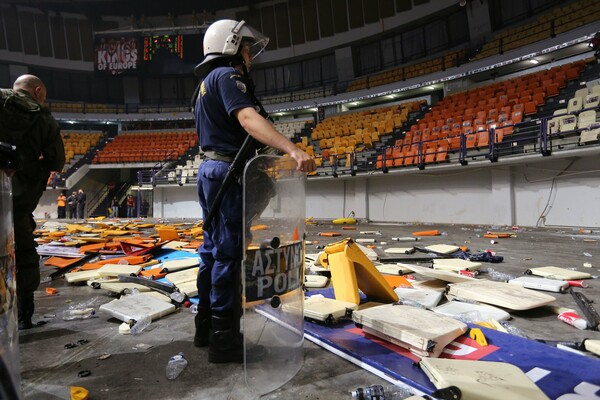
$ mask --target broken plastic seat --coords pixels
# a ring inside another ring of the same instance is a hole
[[[385,304],[379,306],[363,309],[353,312],[352,319],[365,332],[391,342],[401,347],[406,348],[417,355],[427,357],[437,357],[447,345],[467,331],[468,326],[461,321],[420,308],[406,305]]]
[[[360,301],[358,288],[367,296],[383,302],[395,302],[399,299],[396,294],[373,264],[354,242],[350,237],[341,241],[333,243],[325,247],[326,261],[321,263],[326,264],[331,272],[331,278],[336,299],[353,303],[358,305]]]

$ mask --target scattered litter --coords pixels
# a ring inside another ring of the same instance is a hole
[[[505,329],[507,333],[525,338],[527,338],[527,337],[524,332],[520,329],[514,326],[513,325],[506,321],[499,321],[500,325]]]
[[[95,308],[91,306],[94,304],[97,299],[96,297],[92,298],[87,301],[79,303],[73,306],[69,306],[68,309],[63,311],[63,320],[87,319],[95,316]]]
[[[47,294],[54,295],[58,293],[58,290],[55,288],[49,287],[45,289],[45,291]]]
[[[56,315],[54,314],[47,314],[43,315],[43,318],[50,319],[52,319],[56,317]]]
[[[592,243],[596,243],[598,241],[594,239],[583,239],[584,242]]]
[[[592,232],[592,230],[591,229],[587,229],[581,228],[580,230],[579,228],[579,233],[587,234],[591,234]]]
[[[403,399],[411,397],[413,393],[408,389],[403,387],[397,386],[392,386],[373,385],[363,388],[358,388],[350,393],[352,398],[365,399]]]
[[[87,400],[89,397],[89,391],[86,389],[82,387],[74,386],[70,386],[70,399],[73,400]]]
[[[111,354],[107,353],[104,353],[97,358],[99,360],[105,360],[109,358],[110,356],[111,358]]]
[[[582,254],[587,257],[593,257],[591,253],[585,252]]]
[[[498,242],[492,239],[491,241],[490,239],[490,243],[493,244],[497,244]]]
[[[148,350],[154,347],[154,346],[149,344],[139,343],[140,344],[136,344],[136,346],[132,349],[137,350]]]
[[[526,261],[533,260],[533,258],[529,257],[525,257],[527,258],[523,258],[522,261]]]
[[[124,322],[119,326],[118,333],[124,335],[128,335],[131,333],[129,324],[125,322]]]
[[[358,238],[354,240],[356,241],[354,242],[359,243],[375,243],[376,241],[376,239],[366,238]]]
[[[130,329],[130,334],[135,336],[136,335],[140,335],[143,331],[145,329],[151,324],[152,320],[151,316],[146,315],[141,317],[134,320],[133,319],[129,321]]]
[[[591,263],[587,262],[585,262],[584,264],[583,262],[583,267],[590,268],[594,267],[593,266]]]
[[[71,309],[63,311],[63,320],[64,320],[87,319],[93,317],[95,314],[95,309],[90,307],[86,308],[80,309]]]
[[[480,328],[471,328],[469,334],[470,338],[475,340],[480,346],[484,347],[488,345],[487,339],[486,338],[484,334],[481,330]]]
[[[440,235],[440,234],[439,230],[430,230],[428,231],[420,231],[412,232],[412,235],[415,236],[436,236]]]
[[[91,375],[91,371],[89,370],[83,370],[78,372],[78,377],[87,377]]]
[[[491,268],[486,268],[481,270],[481,271],[486,272],[490,279],[493,281],[507,282],[508,281],[516,278],[515,276],[502,272],[496,271],[495,269]]]
[[[416,241],[420,240],[420,238],[410,237],[392,237],[391,240],[396,241]]]
[[[185,369],[188,364],[183,352],[180,353],[171,357],[168,362],[166,368],[166,375],[167,379],[172,380],[177,378],[181,372]]]
[[[580,316],[574,312],[570,312],[566,311],[559,314],[557,318],[562,321],[581,330],[585,330],[588,326],[587,321]]]
[[[64,349],[71,349],[76,347],[82,345],[89,343],[89,340],[85,339],[81,339],[74,343],[68,343],[64,345]]]
[[[569,280],[566,282],[570,285],[569,286],[586,288],[589,287],[583,280]]]

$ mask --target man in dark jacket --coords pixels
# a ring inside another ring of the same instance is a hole
[[[35,249],[36,245],[33,234],[36,225],[32,215],[45,189],[51,171],[61,171],[65,162],[65,153],[59,127],[48,108],[44,107],[47,92],[44,84],[38,77],[31,75],[21,75],[14,83],[12,91],[4,89],[2,95],[13,95],[22,105],[22,115],[12,123],[19,126],[2,126],[0,128],[20,133],[13,141],[19,155],[21,168],[15,172],[12,179],[15,249],[17,272],[18,329],[27,329],[32,327],[31,319],[34,311],[34,293],[40,282],[39,257]]]
[[[85,217],[86,196],[85,191],[84,193],[83,189],[79,189],[79,190],[77,194],[77,218],[80,219],[84,219]]]
[[[67,202],[69,209],[69,218],[72,219],[76,219],[77,217],[76,211],[77,209],[77,192],[73,191],[71,195],[67,198]]]

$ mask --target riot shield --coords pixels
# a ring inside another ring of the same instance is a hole
[[[244,365],[246,384],[256,397],[273,391],[292,379],[303,365],[303,332],[304,328],[303,309],[305,198],[306,175],[295,170],[296,163],[292,158],[262,155],[254,158],[246,165],[244,173],[244,200],[245,252],[243,264],[243,326],[245,356]]]
[[[16,293],[16,270],[14,250],[14,238],[11,191],[11,180],[1,168],[0,171],[0,379],[0,399],[21,399],[20,393],[19,356]]]

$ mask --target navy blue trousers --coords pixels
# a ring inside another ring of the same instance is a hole
[[[243,191],[242,186],[239,182],[234,180],[226,191],[219,209],[214,218],[210,229],[204,231],[204,241],[198,250],[202,261],[197,278],[197,286],[199,294],[199,308],[205,309],[209,308],[214,312],[227,312],[234,311],[241,306],[241,263],[243,256]],[[226,175],[230,164],[226,162],[213,160],[206,160],[199,167],[197,189],[199,200],[205,219],[210,209]]]

